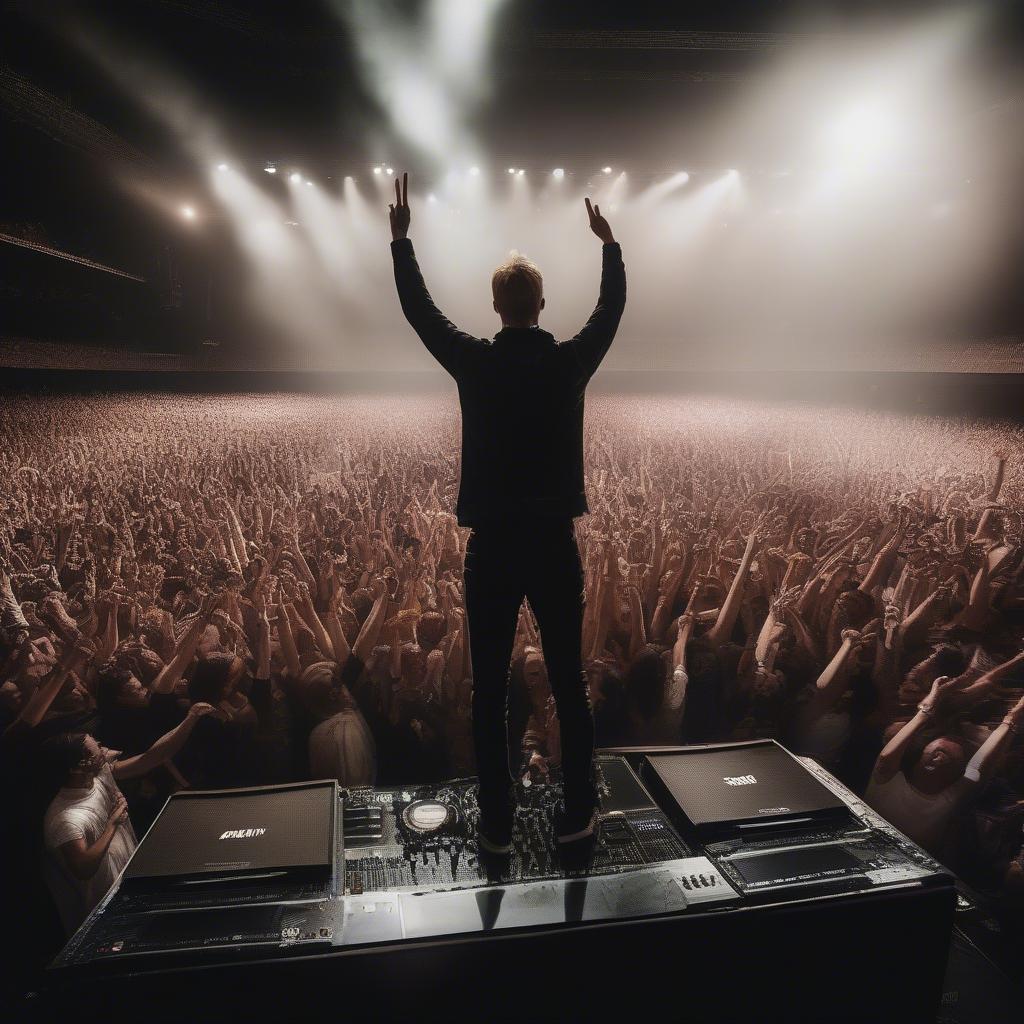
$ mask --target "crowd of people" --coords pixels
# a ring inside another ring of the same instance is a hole
[[[6,789],[14,798],[5,882],[39,922],[49,898],[66,932],[74,928],[105,893],[170,792],[334,776],[344,785],[406,783],[473,774],[470,659],[462,590],[467,531],[456,525],[459,411],[448,397],[134,394],[11,398],[0,409],[0,726]],[[1024,429],[1015,425],[709,399],[595,396],[587,410],[587,489],[592,513],[576,521],[586,580],[584,655],[600,746],[772,737],[820,761],[911,837],[1009,908],[1024,908],[1024,465]],[[510,676],[509,726],[516,772],[539,781],[558,771],[559,733],[536,622],[523,604]]]

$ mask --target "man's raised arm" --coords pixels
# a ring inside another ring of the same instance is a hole
[[[396,179],[396,203],[389,206],[392,241],[391,246],[396,284],[403,313],[426,347],[450,375],[457,378],[462,356],[467,347],[480,343],[457,328],[435,306],[423,280],[411,242],[407,237],[410,221],[407,187],[409,178],[406,172],[401,183]]]
[[[613,340],[623,312],[626,296],[625,272],[620,246],[615,240],[608,222],[600,213],[599,206],[592,206],[588,197],[585,201],[591,229],[602,240],[602,275],[598,303],[584,328],[567,343],[572,349],[586,380],[590,378],[601,363]]]

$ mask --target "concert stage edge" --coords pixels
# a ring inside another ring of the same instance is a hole
[[[498,863],[479,857],[475,840],[476,803],[473,779],[395,789],[339,789],[334,782],[180,795],[171,798],[115,887],[58,957],[30,1007],[32,1020],[55,1019],[59,1012],[152,1020],[209,1020],[246,1014],[292,1021],[328,1011],[352,1019],[611,1020],[935,1021],[939,1007],[956,899],[953,877],[810,759],[796,758],[772,740],[737,744],[603,750],[596,759],[602,813],[599,839],[584,850],[556,851],[550,839],[557,784],[521,788],[513,852]]]

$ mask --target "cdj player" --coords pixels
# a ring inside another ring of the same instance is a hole
[[[885,822],[811,759],[796,757],[773,740],[711,745],[644,756],[640,773],[658,793],[683,835],[693,836],[735,889],[751,901],[776,900],[783,896],[868,890],[879,884],[926,879],[943,874],[939,864]]]
[[[769,741],[676,748],[622,748],[600,752],[594,761],[601,808],[595,841],[563,849],[552,839],[561,785],[521,783],[510,856],[491,858],[477,848],[477,786],[472,778],[397,788],[337,788],[333,782],[172,797],[116,886],[59,955],[50,972],[52,1001],[72,1006],[90,989],[109,998],[144,999],[180,1020],[178,979],[200,969],[208,1004],[235,1011],[242,1004],[294,1018],[320,984],[341,985],[346,1008],[386,1017],[449,1019],[451,993],[502,1006],[495,1019],[540,1015],[528,992],[539,985],[551,1016],[613,1017],[615,978],[645,978],[643,1000],[650,1012],[673,1015],[677,988],[655,979],[688,978],[685,1004],[693,1020],[718,1020],[741,1014],[776,1019],[888,1019],[871,1000],[887,985],[895,992],[884,1005],[902,1020],[925,1020],[938,997],[953,910],[953,880],[939,865],[817,765]],[[592,962],[596,984],[583,992],[565,986],[564,963]],[[743,984],[712,985],[728,963]],[[776,985],[795,962],[801,965],[799,984]],[[874,988],[859,988],[859,973],[870,974]],[[910,945],[918,952],[911,964],[900,953]],[[277,842],[260,845],[272,826]]]
[[[680,826],[704,840],[849,820],[850,814],[844,801],[807,771],[806,767],[774,740],[719,744],[645,757],[643,778],[662,794]]]

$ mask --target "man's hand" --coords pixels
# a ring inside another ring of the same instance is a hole
[[[593,207],[589,198],[585,198],[585,202],[591,229],[601,240],[603,244],[609,244],[615,241],[610,226],[607,221],[600,213],[599,206],[595,205]]]
[[[407,237],[410,224],[410,209],[408,203],[408,175],[406,171],[403,175],[401,183],[396,177],[395,183],[396,193],[396,204],[389,204],[389,213],[392,236],[393,241]]]

